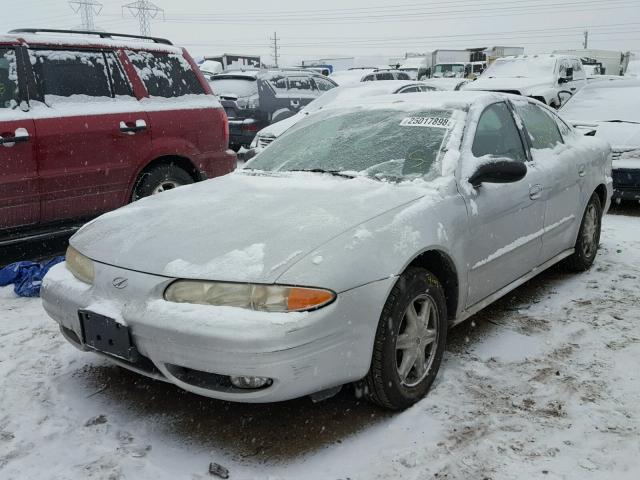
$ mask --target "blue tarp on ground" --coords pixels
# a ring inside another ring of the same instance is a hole
[[[10,264],[0,269],[0,286],[6,286],[10,284],[15,284],[14,291],[18,296],[25,297],[38,297],[40,293],[40,289],[42,280],[50,268],[55,265],[65,260],[64,256],[60,256],[43,263],[38,263],[27,261],[18,262]]]

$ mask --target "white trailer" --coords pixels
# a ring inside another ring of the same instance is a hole
[[[554,54],[574,55],[580,57],[585,64],[601,65],[600,74],[613,75],[623,75],[628,62],[628,53],[620,51],[592,49],[569,49],[567,50],[554,50]]]

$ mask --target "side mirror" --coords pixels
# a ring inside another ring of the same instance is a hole
[[[484,183],[513,183],[518,181],[525,177],[527,172],[527,165],[523,162],[506,159],[498,159],[481,165],[469,179],[469,181],[473,187],[477,187]]]

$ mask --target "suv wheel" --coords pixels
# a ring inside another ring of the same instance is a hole
[[[595,192],[591,197],[585,210],[575,246],[575,252],[567,258],[566,263],[567,267],[571,270],[579,272],[588,270],[594,262],[600,241],[602,214],[602,206],[598,196]]]
[[[132,201],[179,187],[185,185],[193,183],[194,181],[190,174],[181,168],[171,164],[162,164],[150,168],[142,173],[136,183],[132,197]]]
[[[364,395],[371,401],[385,408],[396,410],[407,408],[424,397],[436,377],[444,353],[448,324],[444,291],[438,279],[430,272],[421,268],[409,268],[398,280],[391,292],[383,309],[376,335],[370,371],[364,381]]]

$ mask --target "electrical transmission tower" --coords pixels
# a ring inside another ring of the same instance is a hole
[[[92,31],[96,30],[94,19],[94,15],[98,15],[102,11],[103,4],[96,0],[71,0],[68,2],[74,13],[80,13],[82,25],[81,27],[83,30]]]
[[[281,39],[277,37],[277,33],[275,31],[274,34],[270,39],[273,43],[273,56],[272,54],[275,63],[275,67],[278,68],[278,61],[280,54],[279,56],[278,49],[278,44],[277,42]]]
[[[126,8],[134,17],[138,18],[140,29],[140,34],[145,36],[149,35],[151,20],[156,18],[161,15],[164,20],[164,9],[159,7],[149,0],[138,0],[122,6],[123,16]]]

